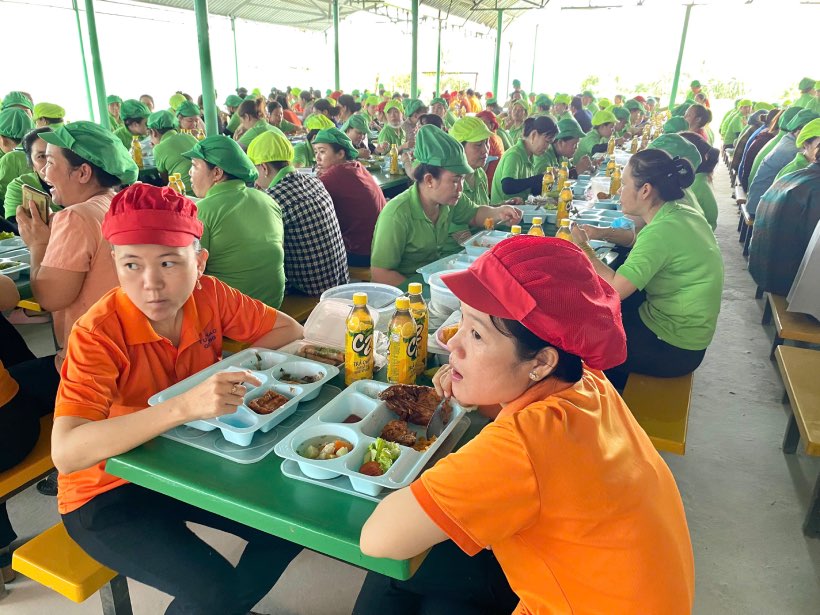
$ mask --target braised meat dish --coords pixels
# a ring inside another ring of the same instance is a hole
[[[381,392],[378,397],[384,401],[389,409],[401,419],[419,425],[428,425],[435,410],[441,400],[433,388],[415,385],[393,385]],[[451,411],[450,403],[446,402],[442,409],[442,418],[445,424],[449,422]]]
[[[406,446],[411,447],[415,445],[417,438],[416,434],[408,428],[407,422],[402,420],[393,420],[386,424],[380,435],[382,439],[394,442]]]

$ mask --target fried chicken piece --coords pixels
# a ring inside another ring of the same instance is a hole
[[[381,392],[378,397],[385,402],[389,409],[398,415],[400,419],[419,425],[428,425],[437,406],[441,400],[433,388],[415,385],[394,385]],[[442,409],[442,417],[445,424],[449,422],[451,409],[448,401]]]
[[[417,438],[416,434],[408,429],[407,421],[399,420],[393,420],[386,424],[380,435],[382,439],[394,442],[405,446],[412,447],[415,445]]]
[[[288,398],[271,390],[266,393],[262,396],[248,403],[248,407],[255,412],[262,415],[270,414],[271,413],[288,402]]]

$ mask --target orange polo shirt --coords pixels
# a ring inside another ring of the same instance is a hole
[[[217,362],[221,357],[223,336],[242,342],[253,342],[273,329],[277,315],[276,310],[239,292],[213,277],[203,275],[200,289],[195,289],[183,307],[182,331],[178,348],[154,331],[148,319],[131,301],[120,287],[108,292],[77,321],[70,336],[55,407],[55,418],[66,416],[79,417],[95,421],[125,415],[145,409],[150,396]],[[93,467],[59,476],[58,507],[61,515],[77,509],[97,495],[125,484],[124,480],[106,473],[103,461]]]
[[[690,615],[694,591],[693,554],[682,502],[672,474],[611,384],[600,371],[585,369],[582,380],[571,388],[549,395],[550,383],[536,385],[502,410],[495,421],[457,452],[444,458],[412,485],[411,490],[427,514],[464,552],[473,555],[490,545],[520,601],[515,614]]]
[[[19,390],[19,385],[11,376],[0,360],[0,408],[7,403],[16,395]]]

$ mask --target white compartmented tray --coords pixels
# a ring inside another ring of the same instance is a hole
[[[488,231],[484,230],[474,235],[462,243],[468,255],[473,256],[479,256],[502,241],[512,236],[510,233],[499,231]]]
[[[20,276],[21,273],[29,271],[30,267],[29,263],[25,262],[20,258],[6,258],[4,254],[0,254],[0,274],[4,275],[13,280],[17,280]]]
[[[318,396],[323,385],[340,373],[336,367],[278,351],[261,348],[248,348],[217,363],[152,396],[148,401],[149,405],[157,405],[187,391],[218,372],[250,370],[263,384],[250,389],[235,413],[214,418],[188,422],[188,426],[204,431],[220,429],[224,438],[237,446],[249,446],[256,432],[266,433],[294,413],[301,402],[310,401]],[[272,390],[288,398],[288,402],[269,414],[258,414],[247,406],[250,402]],[[316,382],[304,384],[294,384],[288,381],[287,375],[302,378],[309,376],[322,375]]]
[[[425,284],[429,284],[430,276],[435,273],[450,271],[457,271],[467,269],[478,257],[469,255],[465,252],[454,255],[450,255],[417,269],[417,272],[421,274]]]
[[[439,447],[448,437],[466,411],[454,400],[450,401],[452,410],[450,419],[441,435],[423,453],[400,445],[400,455],[386,473],[380,476],[369,476],[359,473],[368,445],[378,437],[386,423],[399,418],[377,396],[391,384],[363,379],[353,384],[287,436],[276,444],[274,451],[280,457],[296,462],[301,472],[311,479],[328,480],[346,475],[355,491],[374,497],[379,495],[383,489],[399,489],[407,486],[416,478]],[[354,446],[345,456],[328,460],[316,460],[303,457],[299,452],[305,443],[319,437],[333,437],[345,440]],[[423,436],[426,427],[408,423],[409,429]],[[359,416],[361,420],[354,423],[343,423],[351,415]]]
[[[6,239],[0,240],[0,254],[13,250],[15,250],[26,247],[25,242],[19,237],[14,237]]]

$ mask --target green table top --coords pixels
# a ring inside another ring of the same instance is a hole
[[[134,483],[277,536],[357,566],[401,580],[410,578],[418,568],[427,553],[402,561],[367,557],[359,549],[359,539],[362,527],[377,505],[371,501],[285,477],[280,470],[282,459],[272,453],[258,463],[245,465],[236,463],[165,438],[159,437],[127,453],[109,459],[106,466],[108,472]],[[473,414],[471,426],[461,443],[475,436],[485,423]],[[329,383],[343,388],[343,379],[341,375]],[[384,381],[384,370],[375,377]]]

